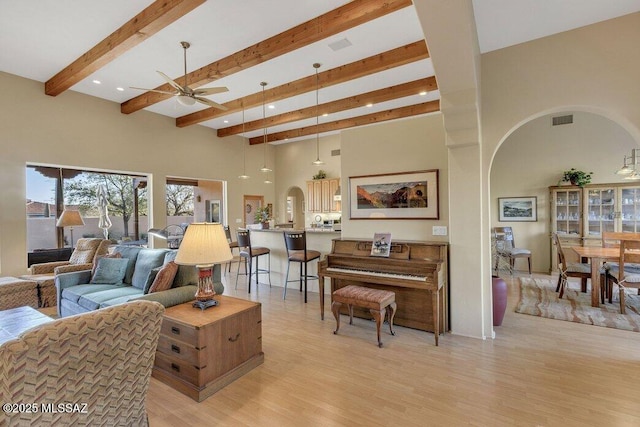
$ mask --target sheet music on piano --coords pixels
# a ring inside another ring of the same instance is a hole
[[[375,233],[373,239],[372,246],[370,254],[371,256],[386,257],[390,256],[391,242],[391,233]]]

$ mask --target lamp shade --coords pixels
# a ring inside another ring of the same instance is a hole
[[[187,229],[175,259],[176,264],[187,265],[205,266],[227,262],[232,259],[231,251],[222,225],[218,223],[191,223]]]
[[[62,213],[58,220],[56,224],[57,227],[61,227],[80,226],[85,224],[81,216],[79,211],[75,210],[69,210],[65,209]]]

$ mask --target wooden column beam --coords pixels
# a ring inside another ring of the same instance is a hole
[[[329,70],[318,73],[319,88],[327,87],[403,65],[423,59],[427,59],[429,55],[425,41],[421,40],[398,48]],[[229,109],[225,111],[213,108],[209,108],[176,118],[176,124],[179,128],[195,124],[218,117],[224,116],[245,109],[263,105],[262,91],[222,104]],[[288,98],[308,92],[316,90],[316,76],[313,74],[308,76],[265,91],[265,102],[272,102]]]
[[[266,126],[271,127],[315,117],[317,113],[322,114],[331,114],[351,109],[365,106],[369,103],[377,104],[382,102],[414,95],[418,95],[422,91],[427,92],[437,90],[437,85],[435,77],[430,77],[418,80],[385,88],[322,104],[317,107],[315,105],[305,108],[269,117],[266,120]],[[217,130],[217,137],[223,137],[243,133],[243,127],[245,132],[261,129],[265,124],[262,119]]]
[[[52,96],[56,96],[63,92],[148,38],[202,4],[206,0],[157,0],[69,65],[59,72],[45,83],[45,93]]]
[[[312,135],[364,125],[371,124],[439,111],[440,107],[439,99],[429,102],[398,108],[346,119],[320,124],[317,128],[316,125],[269,134],[267,136],[267,142],[273,142],[310,135]],[[263,135],[249,139],[250,145],[255,145],[263,143]]]
[[[338,8],[226,57],[187,74],[188,85],[193,89],[219,79],[293,51],[367,22],[412,5],[412,0],[354,0]],[[129,114],[169,98],[171,96],[155,92],[146,92],[121,104],[121,113]],[[172,91],[172,87],[168,84],[164,84],[154,89],[162,91]]]

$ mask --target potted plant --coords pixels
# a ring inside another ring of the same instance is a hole
[[[254,216],[254,222],[257,224],[262,224],[262,229],[268,229],[269,227],[269,222],[267,222],[271,219],[270,214],[270,212],[268,207],[260,207],[256,209],[256,212]]]
[[[574,169],[576,168],[571,168],[570,170],[564,171],[563,176],[563,181],[569,182],[573,185],[576,185],[580,187],[583,187],[591,182],[591,179],[593,172],[586,172],[579,170]]]
[[[325,179],[326,177],[327,176],[325,171],[321,169],[320,169],[317,174],[313,176],[313,178],[314,180]]]

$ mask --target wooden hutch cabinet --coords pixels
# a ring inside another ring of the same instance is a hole
[[[558,233],[563,248],[569,248],[575,246],[601,245],[601,237],[603,232],[640,232],[640,183],[636,182],[628,183],[602,184],[588,185],[582,188],[575,186],[550,186],[550,228],[552,233]],[[551,241],[551,271],[557,271],[557,250]],[[564,251],[568,261],[574,262],[578,261],[576,253],[570,249]]]

